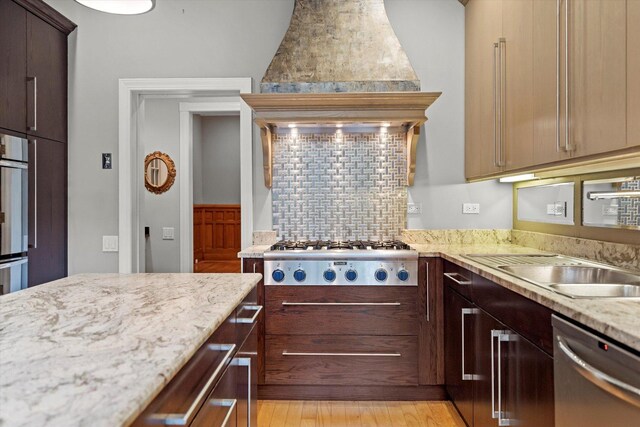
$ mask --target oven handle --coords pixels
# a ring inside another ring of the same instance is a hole
[[[366,302],[352,302],[348,303],[344,302],[317,303],[309,302],[289,302],[283,301],[281,306],[399,306],[403,305],[399,302],[382,302],[378,303]]]
[[[403,355],[400,353],[351,353],[329,352],[289,352],[285,350],[282,352],[282,356],[329,356],[352,357],[400,357]]]
[[[26,163],[9,160],[0,160],[0,167],[7,167],[17,169],[28,169],[28,165]]]
[[[568,360],[572,362],[575,370],[586,379],[606,392],[615,396],[637,407],[640,407],[640,389],[615,378],[591,365],[577,355],[571,348],[565,339],[561,336],[557,335],[556,337],[559,348]]]
[[[11,268],[19,265],[26,264],[28,261],[28,257],[22,257],[24,258],[12,259],[7,262],[0,263],[0,270],[8,268]]]

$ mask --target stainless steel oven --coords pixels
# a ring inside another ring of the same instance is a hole
[[[640,424],[640,359],[639,355],[560,318],[553,316],[554,340],[554,367],[555,423],[556,427],[619,427],[636,426]]]
[[[28,200],[29,196],[28,175],[28,143],[26,139],[9,135],[0,134],[0,274],[0,292],[6,293],[25,288],[27,284],[27,262],[29,217]]]

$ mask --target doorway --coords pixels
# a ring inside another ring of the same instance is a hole
[[[241,250],[240,159],[240,114],[219,113],[193,114],[193,238],[194,262],[193,271],[197,273],[241,273],[241,264],[236,254]]]

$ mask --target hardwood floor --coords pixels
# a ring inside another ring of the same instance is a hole
[[[201,261],[195,264],[194,265],[194,273],[241,273],[241,259],[236,260],[214,261]]]
[[[266,400],[259,402],[258,411],[258,427],[287,427],[291,426],[308,427],[346,427],[350,426],[369,427],[465,427],[451,402],[445,401],[300,401],[280,401]]]

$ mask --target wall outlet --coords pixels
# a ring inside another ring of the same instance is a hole
[[[480,212],[480,204],[478,203],[464,203],[463,205],[463,209],[462,213],[465,214],[479,214]]]
[[[606,206],[602,206],[602,215],[605,216],[617,216],[618,214],[618,206],[616,205],[604,205]]]
[[[174,234],[175,230],[174,227],[163,227],[162,232],[162,239],[165,240],[174,240]]]
[[[422,204],[420,203],[408,203],[407,209],[407,213],[410,214],[421,214],[422,212]]]
[[[553,203],[551,204],[547,204],[546,207],[546,214],[549,215],[555,215],[556,210],[555,212],[556,205]]]
[[[118,252],[118,236],[103,236],[102,251],[105,252]]]

